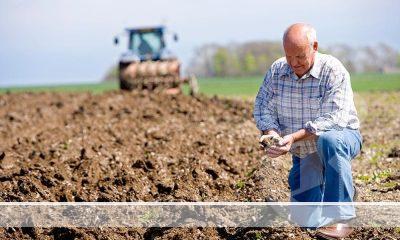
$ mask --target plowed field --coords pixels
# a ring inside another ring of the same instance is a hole
[[[86,93],[25,93],[0,95],[0,201],[5,202],[167,202],[240,202],[289,201],[287,178],[291,165],[290,156],[267,160],[258,149],[258,133],[252,117],[252,102],[248,101],[217,98],[161,95],[144,93],[115,91],[97,95]],[[360,106],[364,105],[362,132],[365,144],[361,155],[353,161],[353,178],[363,193],[362,201],[399,201],[400,197],[400,92],[364,94]],[[159,239],[252,239],[313,238],[313,231],[296,228],[220,228],[0,228],[0,239],[9,239]],[[350,238],[365,239],[374,239],[400,238],[399,228],[358,228]]]

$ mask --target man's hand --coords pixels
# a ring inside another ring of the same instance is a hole
[[[279,145],[279,142],[283,139],[279,136],[267,135],[262,135],[259,140],[260,146],[263,149],[273,145]]]
[[[282,138],[281,139],[278,144],[267,146],[269,147],[264,148],[264,150],[269,157],[274,158],[278,157],[287,153],[290,149],[294,141],[294,136],[290,134],[288,135],[287,135]]]
[[[276,144],[275,143],[278,138],[280,140],[281,138],[277,131],[273,129],[269,130],[264,131],[262,136],[260,137],[259,142],[260,146],[260,150],[265,150],[266,148],[267,147],[272,144]]]

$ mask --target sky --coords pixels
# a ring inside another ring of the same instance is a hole
[[[316,28],[319,45],[323,47],[339,43],[344,43],[354,47],[385,43],[400,51],[400,0],[324,0],[305,0],[301,1],[285,0],[270,1],[264,0],[158,0],[135,1],[119,0],[0,0],[0,87],[74,83],[91,83],[100,82],[111,66],[118,62],[119,57],[126,47],[126,37],[123,33],[125,28],[158,25],[165,25],[170,31],[178,34],[180,41],[171,43],[170,48],[179,56],[184,68],[194,56],[194,50],[204,44],[211,43],[223,44],[262,40],[280,41],[284,30],[291,24],[297,22],[309,23]],[[121,40],[119,46],[113,45],[113,38],[118,35]]]

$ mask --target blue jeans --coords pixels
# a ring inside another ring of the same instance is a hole
[[[291,202],[318,202],[322,203],[329,202],[352,202],[354,193],[351,170],[351,160],[360,152],[362,144],[362,138],[359,130],[345,129],[341,131],[328,131],[320,135],[317,140],[317,152],[309,155],[304,158],[293,156],[293,165],[289,175],[289,184],[291,191]],[[342,220],[347,220],[355,217],[355,210],[353,205],[332,205],[328,206],[318,205],[296,205],[291,207],[291,220],[301,226],[314,228],[324,226]]]

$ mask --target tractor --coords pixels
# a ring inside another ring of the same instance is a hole
[[[126,29],[128,36],[128,50],[120,56],[118,72],[120,89],[127,90],[134,90],[163,91],[169,93],[181,93],[181,85],[188,82],[191,96],[198,93],[197,80],[194,75],[185,78],[181,77],[180,68],[180,63],[175,55],[166,47],[165,36],[166,31],[164,26],[158,26],[156,27],[130,28]],[[177,35],[173,33],[173,38],[176,42],[178,39]],[[119,42],[117,36],[114,41],[117,45]]]

